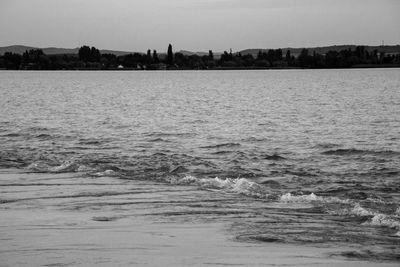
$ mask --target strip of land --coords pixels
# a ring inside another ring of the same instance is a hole
[[[392,46],[363,46],[347,45],[323,47],[305,48],[253,49],[248,49],[237,52],[227,51],[214,53],[211,49],[207,52],[198,52],[182,51],[174,52],[170,44],[165,53],[149,49],[146,53],[103,50],[88,46],[72,49],[46,48],[42,49],[23,46],[12,46],[0,48],[0,69],[15,70],[215,70],[238,69],[284,69],[309,68],[313,69],[334,68],[375,68],[400,67],[400,45]]]

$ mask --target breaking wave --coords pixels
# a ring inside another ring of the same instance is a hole
[[[169,181],[173,184],[184,185],[196,185],[202,188],[207,189],[216,189],[224,191],[230,193],[236,193],[248,196],[259,198],[267,198],[269,194],[268,190],[264,187],[254,182],[248,180],[244,178],[230,179],[232,178],[221,179],[217,177],[213,178],[203,178],[199,179],[193,176],[186,176],[182,178],[174,178]]]
[[[204,165],[208,169],[215,167],[206,161],[197,162],[195,158],[186,157],[182,155],[173,155],[177,158],[167,164],[164,163],[164,158],[169,157],[168,154],[159,153],[149,156],[149,163],[144,163],[143,159],[138,162],[122,161],[118,158],[107,157],[101,158],[86,158],[72,157],[62,160],[56,157],[41,157],[29,164],[25,163],[30,160],[4,154],[3,161],[7,163],[25,164],[27,170],[31,172],[55,173],[78,172],[93,177],[113,177],[125,179],[150,179],[170,183],[174,185],[188,185],[197,186],[201,189],[219,191],[230,194],[236,194],[257,199],[277,201],[286,204],[309,204],[321,207],[324,213],[341,216],[360,218],[360,225],[383,227],[397,230],[396,236],[400,236],[400,207],[388,214],[380,211],[376,207],[380,205],[385,205],[389,203],[371,194],[362,194],[358,191],[344,194],[323,190],[304,193],[300,190],[290,190],[290,184],[286,181],[275,181],[280,186],[271,186],[267,183],[259,183],[252,181],[249,177],[245,178],[203,178],[188,174],[193,172],[192,166],[199,166]],[[332,153],[365,153],[357,151],[332,150]],[[234,143],[215,145],[214,148],[222,148],[237,145]],[[277,154],[273,154],[270,159],[279,160],[285,159]],[[372,203],[372,207],[359,204]],[[186,164],[182,159],[191,163]],[[293,172],[284,169],[284,172]],[[235,173],[236,169],[231,172]],[[228,177],[229,173],[225,173]]]
[[[364,224],[375,226],[382,226],[391,228],[395,229],[400,230],[400,221],[393,216],[382,214],[376,214],[370,219],[372,220],[368,221],[365,223]]]
[[[348,199],[342,199],[337,197],[333,197],[319,196],[314,193],[306,194],[298,194],[286,193],[282,195],[279,198],[280,201],[286,203],[313,203],[311,202],[329,203],[348,204],[352,201]]]
[[[322,198],[317,196],[313,193],[312,193],[308,195],[293,195],[290,193],[286,193],[280,197],[280,201],[288,203],[288,202],[305,203],[306,203],[314,201],[321,201],[324,199]]]
[[[363,217],[367,218],[362,224],[366,226],[372,226],[385,227],[398,230],[398,232],[394,235],[400,236],[400,219],[399,208],[392,214],[385,214],[368,209],[361,206],[360,203],[355,203],[352,207],[345,209],[338,210],[329,212],[332,214],[342,216]]]
[[[28,165],[27,169],[33,172],[48,172],[52,173],[73,172],[86,172],[92,170],[88,167],[83,165],[81,165],[76,162],[72,160],[68,160],[58,165],[54,166],[44,162],[38,161],[39,162],[34,162]]]

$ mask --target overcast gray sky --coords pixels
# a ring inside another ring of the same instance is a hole
[[[161,51],[166,50],[168,43],[172,43],[175,50],[185,49],[195,51],[222,51],[231,48],[235,51],[247,48],[265,48],[318,46],[340,44],[356,44],[379,45],[383,41],[387,44],[400,44],[400,0],[142,0],[0,0],[0,46],[18,44],[42,47],[54,46],[71,48],[86,44],[103,49],[109,49],[135,51],[145,51],[149,48]]]

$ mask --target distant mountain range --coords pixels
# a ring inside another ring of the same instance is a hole
[[[335,45],[333,46],[315,47],[307,48],[310,55],[314,51],[319,54],[325,54],[329,51],[338,51],[348,49],[350,49],[354,51],[358,45]],[[370,46],[364,45],[365,49],[370,52],[376,50],[387,53],[400,54],[400,45],[394,45],[374,46]],[[259,51],[266,52],[270,49],[246,49],[239,52],[243,55],[247,54],[251,54],[256,57]],[[284,56],[286,52],[289,49],[292,55],[296,56],[300,54],[303,48],[282,48]]]
[[[316,47],[307,48],[311,54],[314,51],[320,54],[325,54],[329,51],[338,51],[346,49],[356,50],[357,45],[336,45],[332,46]],[[49,55],[60,54],[77,54],[80,48],[64,48],[48,47],[46,48],[41,48],[45,54]],[[13,46],[0,47],[0,55],[2,55],[6,52],[10,52],[19,54],[23,54],[27,50],[34,49],[38,49],[37,47],[33,47],[20,45],[11,45]],[[400,54],[400,45],[386,45],[382,46],[364,46],[367,51],[372,51],[376,49],[380,52]],[[254,48],[252,49],[247,49],[239,51],[242,55],[251,54],[256,57],[259,51],[266,52],[270,49]],[[118,56],[125,55],[133,53],[128,51],[106,50],[99,50],[103,54],[109,53],[110,54],[114,54]],[[194,55],[203,56],[208,54],[208,52],[195,52],[183,50],[177,51],[187,56]],[[296,56],[300,53],[303,48],[282,48],[284,56],[286,52],[289,49],[292,55]],[[214,55],[218,57],[223,53],[218,52],[214,52]],[[160,55],[165,54],[161,52]]]
[[[78,54],[79,48],[64,48],[49,47],[45,48],[40,48],[44,53],[48,55],[61,54]],[[10,52],[19,54],[23,54],[26,50],[34,49],[38,49],[37,47],[33,47],[20,45],[11,45],[13,46],[0,47],[0,55],[2,55],[6,52]],[[121,51],[111,50],[100,50],[101,53],[104,54],[108,53],[117,55],[117,56],[129,54],[134,52]]]
[[[48,55],[63,54],[78,54],[79,48],[80,47],[74,48],[60,48],[52,47],[42,48],[20,45],[14,45],[10,46],[0,47],[0,55],[2,55],[6,52],[10,52],[19,54],[23,54],[26,50],[37,49],[41,49],[44,53]],[[108,50],[104,49],[99,51],[102,54],[114,54],[118,56],[130,54],[135,52],[128,51],[124,51]],[[181,50],[177,52],[184,54],[185,56],[196,55],[197,55],[201,56],[208,55],[208,52],[195,52],[183,50]],[[166,54],[167,53],[161,52],[157,54],[162,55]],[[222,54],[217,52],[216,55]]]

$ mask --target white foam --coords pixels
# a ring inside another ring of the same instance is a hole
[[[260,197],[261,198],[266,197],[265,189],[262,188],[261,185],[243,178],[239,178],[241,179],[235,179],[231,185],[230,186],[232,191],[238,193],[247,195],[252,196]]]
[[[391,218],[387,215],[381,214],[377,214],[370,220],[371,221],[364,223],[368,225],[379,226],[383,226],[391,228],[400,229],[400,221],[394,220],[396,219]]]
[[[77,168],[77,172],[88,172],[93,171],[93,168],[89,167],[85,165],[81,165]]]
[[[395,215],[399,215],[400,217],[400,208],[399,206],[395,212]]]
[[[76,165],[74,161],[66,161],[61,164],[61,165],[49,168],[49,171],[52,172],[60,172],[72,170],[76,167]]]
[[[371,216],[375,215],[375,213],[367,210],[364,208],[360,206],[361,205],[357,203],[350,212],[351,215],[362,216]]]
[[[343,209],[331,211],[329,213],[334,215],[347,216],[361,216],[359,217],[366,216],[372,216],[376,215],[376,213],[371,211],[364,208],[358,203],[356,203],[350,208]]]
[[[58,166],[52,166],[40,161],[31,163],[31,164],[26,167],[30,170],[41,172],[53,172],[57,173],[58,172],[62,172],[75,171],[75,170],[77,166],[74,160],[67,160],[60,165]]]
[[[323,199],[323,198],[318,196],[313,193],[312,193],[308,195],[292,195],[291,193],[287,193],[283,195],[280,198],[281,201],[287,203],[307,203],[315,201],[322,201]]]
[[[366,200],[373,203],[382,204],[387,204],[387,202],[381,199],[373,198],[367,198]]]
[[[117,176],[117,173],[115,171],[111,170],[106,170],[102,172],[99,172],[91,174],[91,175],[100,177],[107,176]]]
[[[185,177],[177,180],[173,179],[174,180],[169,181],[174,184],[183,184],[185,185],[190,184],[194,184],[207,189],[217,189],[222,190],[228,192],[242,194],[256,197],[263,198],[267,197],[265,190],[262,186],[254,182],[248,180],[244,178],[231,179],[231,178],[222,179],[217,177],[213,178],[205,178],[199,179],[193,176],[185,176]]]
[[[31,163],[31,164],[27,166],[27,169],[35,171],[47,171],[49,167],[48,165],[41,162],[35,162]]]
[[[171,178],[167,179],[171,184],[184,185],[188,185],[197,183],[198,179],[196,177],[188,175],[182,178]]]

